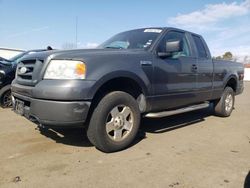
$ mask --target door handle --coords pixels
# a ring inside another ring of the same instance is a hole
[[[150,61],[140,61],[140,64],[143,66],[152,66],[152,62]]]

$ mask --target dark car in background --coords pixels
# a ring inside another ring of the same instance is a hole
[[[0,62],[7,61],[8,61],[8,60],[2,57],[0,57]]]
[[[18,61],[26,55],[29,55],[33,53],[45,51],[48,49],[37,49],[35,50],[31,50],[23,52],[17,55],[12,58],[7,60],[7,59],[0,57],[0,106],[4,108],[13,106],[12,105],[11,96],[11,92],[10,87],[11,89],[11,83],[15,77],[15,74]]]

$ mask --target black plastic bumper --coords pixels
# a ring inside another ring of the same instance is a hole
[[[18,94],[19,93],[12,92],[14,102],[14,104],[16,99],[20,100],[20,101],[24,102],[24,106],[23,115],[27,118],[33,121],[36,121],[44,126],[57,126],[61,127],[70,126],[70,127],[83,126],[86,120],[89,109],[91,102],[87,101],[65,101],[45,100],[37,99]],[[15,105],[13,105],[14,107],[15,109]]]

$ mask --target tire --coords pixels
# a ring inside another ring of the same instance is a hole
[[[87,130],[87,134],[88,138],[93,145],[98,149],[106,153],[119,151],[124,149],[128,147],[132,143],[136,136],[139,128],[140,122],[140,112],[138,104],[132,96],[127,93],[120,91],[116,91],[110,93],[103,97],[99,103],[94,110]]]
[[[234,108],[235,99],[235,95],[234,90],[230,87],[226,87],[224,90],[222,95],[219,101],[215,102],[214,111],[215,111],[215,115],[222,117],[229,117],[231,115],[232,111]]]
[[[2,108],[5,108],[12,107],[11,92],[12,91],[9,90],[5,91],[2,95],[0,99],[0,104]]]

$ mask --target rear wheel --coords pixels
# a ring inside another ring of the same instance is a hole
[[[137,134],[140,123],[140,111],[138,105],[136,101],[132,96],[127,93],[119,91],[115,91],[108,94],[102,99],[96,107],[92,115],[87,132],[87,135],[91,143],[96,146],[99,150],[106,152],[113,152],[118,151],[124,149],[130,145],[133,141]]]
[[[12,105],[11,95],[11,91],[9,90],[7,90],[1,97],[0,103],[1,107],[6,108],[13,106]]]
[[[234,90],[230,87],[226,87],[219,101],[215,102],[215,113],[217,116],[226,117],[230,116],[232,111],[234,107],[235,97]]]

